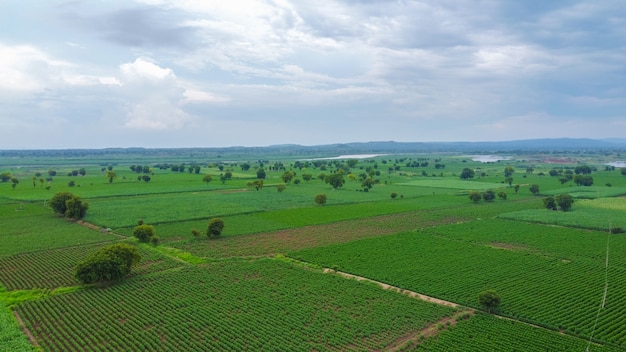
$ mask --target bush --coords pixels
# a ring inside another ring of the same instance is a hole
[[[207,236],[210,237],[219,237],[221,234],[224,228],[224,221],[220,218],[214,218],[209,221],[209,222],[207,230]]]
[[[88,207],[88,203],[84,202],[77,196],[73,196],[66,201],[66,209],[65,216],[69,218],[76,219],[82,219],[86,214]]]
[[[51,198],[50,202],[50,206],[57,214],[61,215],[65,215],[67,209],[66,202],[68,200],[73,197],[72,193],[68,192],[58,192]]]
[[[321,205],[322,205],[326,204],[327,200],[327,198],[326,194],[317,194],[314,199],[316,204]]]
[[[393,199],[397,198],[398,194],[396,192],[392,192],[391,194],[391,198]]]
[[[117,280],[121,279],[130,273],[132,268],[140,261],[141,257],[136,248],[126,243],[119,243],[105,247],[94,253],[75,267],[74,277],[80,282],[84,284]]]
[[[155,234],[155,230],[153,226],[151,225],[142,224],[137,226],[133,229],[133,235],[141,242],[146,243],[150,242],[151,238],[156,235]]]

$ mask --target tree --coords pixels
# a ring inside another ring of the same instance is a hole
[[[513,167],[509,166],[506,166],[504,170],[504,176],[507,177],[507,178],[512,176],[515,171]]]
[[[215,238],[220,236],[224,228],[224,221],[220,218],[211,218],[209,222],[207,230],[207,236],[210,238]]]
[[[82,219],[86,214],[88,207],[88,203],[81,200],[78,196],[73,195],[68,199],[66,201],[66,206],[65,217],[73,219]]]
[[[263,168],[259,168],[256,173],[257,174],[257,178],[260,179],[265,179],[266,177],[266,173],[264,169]]]
[[[475,174],[474,170],[473,170],[469,168],[464,168],[461,173],[459,177],[463,180],[468,180],[474,178]]]
[[[285,171],[281,177],[284,183],[289,184],[294,177],[295,175],[296,174],[292,171]]]
[[[246,171],[250,169],[251,165],[249,163],[245,162],[240,165],[240,166],[242,170],[242,171]]]
[[[12,177],[10,173],[8,172],[4,172],[0,174],[0,181],[3,182],[8,182]]]
[[[557,210],[557,205],[555,201],[554,197],[550,196],[547,197],[543,199],[543,204],[546,209],[551,210]]]
[[[539,192],[539,185],[535,184],[531,185],[530,185],[529,189],[532,194],[533,192],[533,195],[537,195]]]
[[[574,200],[571,195],[567,194],[559,194],[561,195],[557,195],[555,199],[556,203],[562,211],[566,212],[566,211],[570,210],[574,202]]]
[[[304,181],[309,182],[313,177],[313,175],[311,174],[302,174],[302,177]]]
[[[202,181],[206,183],[207,184],[209,184],[212,180],[212,176],[210,174],[206,174],[205,176],[204,174]]]
[[[507,193],[503,191],[502,191],[498,193],[498,198],[502,200],[506,200],[507,198]]]
[[[327,200],[327,198],[326,194],[319,194],[315,196],[314,200],[316,204],[321,205],[322,205],[326,204]]]
[[[469,197],[474,203],[478,203],[482,198],[482,196],[480,192],[476,191],[472,191],[469,193]]]
[[[514,192],[517,194],[520,188],[520,185],[518,184],[514,186]]]
[[[487,190],[482,194],[482,198],[486,201],[489,202],[493,201],[496,197],[496,195],[494,191],[492,190]]]
[[[80,283],[87,284],[116,280],[120,280],[131,272],[132,268],[136,266],[142,258],[136,248],[126,243],[118,243],[100,249],[83,261],[77,264],[74,271],[74,276]]]
[[[50,206],[57,214],[61,215],[65,215],[67,208],[66,201],[72,198],[73,194],[69,192],[58,192],[51,198],[50,202]]]
[[[18,183],[19,185],[19,179],[15,178],[17,177],[12,177],[11,180],[12,184],[12,188],[15,189],[17,185]]]
[[[362,181],[361,186],[367,191],[372,188],[375,183],[375,182],[371,177],[367,177]]]
[[[286,189],[286,186],[284,184],[280,184],[276,186],[278,192],[281,193]]]
[[[485,309],[490,313],[498,308],[501,302],[501,298],[495,290],[487,290],[480,293],[478,297],[479,303]]]
[[[620,171],[621,175],[626,176],[626,167],[622,167],[624,168],[620,168]]]
[[[345,182],[345,180],[342,174],[340,173],[335,173],[330,175],[325,178],[325,182],[331,185],[333,189],[337,189],[341,187],[342,187]]]
[[[151,238],[156,235],[155,234],[155,228],[151,225],[144,224],[142,220],[133,230],[133,235],[141,242],[146,243],[150,242]]]
[[[142,178],[143,181],[147,183],[151,180],[151,177],[148,175],[143,175]]]
[[[579,186],[592,186],[593,184],[593,177],[590,175],[578,175],[578,174],[573,177],[573,181]]]
[[[581,166],[576,166],[574,172],[576,174],[588,175],[592,173],[592,169],[590,166],[586,165],[579,165]]]
[[[106,171],[106,177],[109,181],[109,183],[112,183],[114,178],[118,177],[117,176],[116,172],[110,169]]]
[[[392,192],[390,196],[391,196],[392,200],[393,199],[397,198],[398,194],[396,192]]]
[[[505,182],[510,186],[508,187],[511,187],[513,180],[513,178],[509,176],[505,178]]]

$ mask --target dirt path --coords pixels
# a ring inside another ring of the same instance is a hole
[[[33,335],[30,331],[25,325],[22,320],[21,317],[17,311],[13,311],[13,313],[19,325],[22,329],[24,333],[28,336],[29,340],[33,346],[38,347],[40,347],[38,343]]]
[[[323,273],[333,273],[347,278],[354,279],[358,281],[364,281],[374,283],[378,285],[382,288],[388,290],[394,291],[404,295],[440,305],[448,306],[454,308],[459,307],[459,304],[452,302],[443,300],[433,297],[425,295],[412,291],[393,286],[377,281],[363,277],[354,275],[348,273],[332,270],[334,269],[324,268]]]
[[[80,225],[102,233],[104,233],[119,237],[120,238],[126,239],[127,237],[116,233],[112,231],[108,231],[107,229],[101,228],[98,226],[87,222],[83,220],[77,220],[76,223]]]
[[[444,317],[438,321],[427,325],[426,327],[420,330],[409,334],[398,339],[384,350],[393,352],[403,350],[415,348],[420,342],[427,338],[433,337],[439,334],[439,332],[449,329],[452,326],[456,325],[459,319],[465,319],[476,312],[471,309],[459,311],[452,315]]]

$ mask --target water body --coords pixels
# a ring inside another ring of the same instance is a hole
[[[626,161],[617,161],[609,163],[608,164],[609,166],[613,166],[619,168],[621,168],[626,167]]]
[[[496,162],[502,160],[511,160],[511,157],[500,156],[496,155],[475,155],[471,157],[473,161],[477,161],[485,163],[492,162]]]
[[[373,158],[375,157],[389,155],[387,154],[356,154],[352,155],[342,155],[335,157],[324,157],[320,158],[308,159],[306,160],[326,160],[347,159],[362,159]]]

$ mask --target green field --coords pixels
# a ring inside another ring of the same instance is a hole
[[[356,161],[349,167],[346,160],[316,161],[260,155],[186,155],[163,152],[142,159],[136,155],[109,153],[60,158],[41,156],[0,160],[0,171],[20,180],[13,188],[10,181],[0,183],[0,351],[116,351],[129,350],[208,351],[540,351],[626,351],[626,266],[626,235],[608,233],[609,228],[624,228],[626,177],[602,167],[603,154],[571,157],[572,165],[542,164],[554,155],[525,155],[498,162],[480,163],[465,155],[388,155]],[[72,275],[76,264],[107,244],[122,242],[136,245],[143,259],[124,281],[82,286]],[[54,215],[48,204],[53,194],[68,190],[89,204],[85,223]],[[584,162],[595,166],[593,187],[579,187],[548,174],[555,169],[560,176]],[[544,210],[542,198],[564,193],[577,197],[570,212]],[[132,233],[139,220],[154,226],[159,244],[139,244]],[[478,303],[478,293],[488,289],[497,290],[503,303],[490,314]],[[507,198],[473,203],[467,194],[470,190],[504,192]],[[226,225],[221,236],[212,240],[205,235],[209,219],[221,217]],[[345,183],[336,190],[319,177],[336,173],[344,175]],[[259,191],[249,184],[262,166],[267,174]],[[459,180],[459,175],[466,166],[477,173],[473,180]],[[505,182],[504,167],[514,167],[512,186]],[[133,172],[129,166],[143,164],[152,170],[146,174]],[[164,164],[187,166],[184,172],[158,167]],[[327,194],[327,204],[315,204],[315,195]],[[281,178],[286,171],[293,171],[294,179],[287,183]],[[374,281],[360,281],[344,277],[343,272]],[[105,176],[109,167],[117,174],[111,181]],[[374,181],[370,190],[361,181],[368,177]],[[84,167],[85,176],[67,174]],[[532,184],[539,185],[539,195],[529,192]],[[190,165],[200,165],[199,173],[187,171]],[[201,181],[205,174],[213,175],[210,183]],[[233,177],[220,180],[226,171]],[[149,175],[148,182],[136,178]]]

